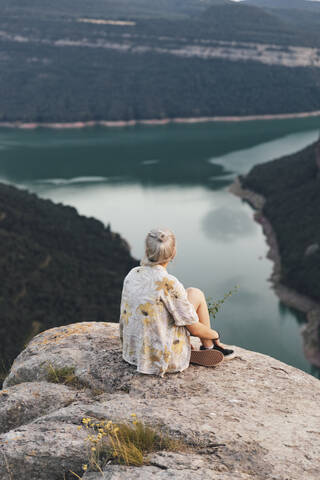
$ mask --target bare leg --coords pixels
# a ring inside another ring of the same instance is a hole
[[[194,305],[196,311],[200,322],[204,324],[210,328],[212,328],[210,322],[210,316],[208,310],[207,304],[204,293],[199,289],[194,287],[190,287],[186,289],[188,298],[190,302]],[[205,347],[212,347],[213,343],[222,347],[226,346],[219,341],[221,340],[213,341],[209,339],[204,339],[200,338],[201,343]]]
[[[188,298],[190,302],[194,305],[196,311],[200,322],[211,328],[210,322],[210,318],[204,293],[200,289],[192,287],[186,288]],[[200,338],[202,345],[206,347],[210,347],[213,345],[213,341],[209,339],[204,339]]]

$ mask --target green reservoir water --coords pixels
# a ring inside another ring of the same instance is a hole
[[[239,284],[239,290],[227,300],[218,314],[214,325],[222,334],[223,342],[265,353],[319,377],[319,372],[306,361],[300,331],[303,317],[282,304],[272,290],[269,280],[273,264],[266,257],[268,248],[260,225],[253,221],[253,211],[249,205],[228,192],[227,188],[237,174],[248,172],[253,165],[300,150],[319,136],[320,118],[313,119],[234,123],[155,126],[142,126],[118,129],[92,128],[62,131],[43,129],[29,131],[0,129],[0,180],[36,192],[39,196],[76,207],[80,214],[96,217],[126,238],[131,246],[133,255],[141,259],[145,234],[153,226],[168,226],[177,234],[178,254],[168,270],[178,277],[185,286],[196,286],[204,290],[207,297],[219,299],[229,290]]]

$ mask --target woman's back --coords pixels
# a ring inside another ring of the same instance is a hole
[[[125,278],[122,292],[120,322],[120,329],[123,348],[123,358],[128,362],[137,366],[137,370],[142,373],[158,374],[162,376],[166,372],[173,372],[185,370],[189,365],[191,349],[188,330],[183,326],[198,322],[198,317],[194,307],[188,300],[186,291],[181,283],[161,265],[142,265],[132,269]]]

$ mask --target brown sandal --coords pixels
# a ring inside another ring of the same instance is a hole
[[[211,367],[217,365],[223,361],[224,357],[223,353],[217,350],[213,349],[208,349],[210,350],[191,350],[190,364],[191,363],[196,364],[208,367]]]

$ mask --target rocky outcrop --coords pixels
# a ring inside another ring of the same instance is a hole
[[[87,459],[88,445],[84,429],[79,428],[84,417],[122,421],[129,420],[132,412],[148,424],[162,428],[172,436],[184,440],[190,448],[188,452],[158,452],[149,457],[149,464],[142,467],[106,465],[103,477],[110,480],[155,478],[236,480],[285,480],[318,479],[320,464],[318,453],[320,444],[320,413],[318,407],[320,381],[307,374],[267,356],[236,347],[236,359],[224,362],[214,369],[192,365],[183,372],[160,377],[136,373],[136,369],[122,360],[117,324],[92,322],[73,324],[48,330],[37,335],[16,359],[0,393],[1,434],[0,439],[0,480],[57,480],[76,478],[70,471],[82,476],[82,465]],[[74,373],[73,382],[66,384],[49,383],[48,365],[55,370],[71,368]],[[83,480],[97,480],[103,476],[98,472],[85,472]]]
[[[0,433],[6,432],[23,424],[57,409],[66,406],[83,397],[82,393],[63,385],[37,381],[22,383],[0,391]]]
[[[50,329],[36,336],[14,362],[9,375],[4,382],[4,388],[24,382],[46,381],[50,365],[57,369],[68,367],[75,367],[74,374],[80,386],[86,386],[91,389],[99,389],[105,392],[125,388],[127,377],[130,377],[130,371],[123,362],[119,354],[118,325],[102,322],[82,322],[74,324]]]

